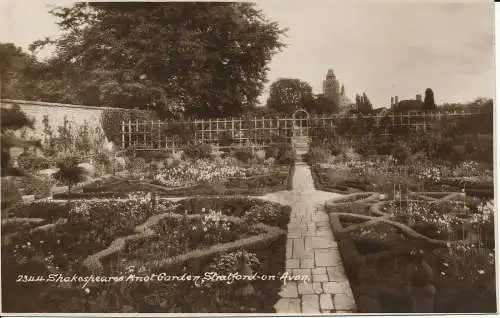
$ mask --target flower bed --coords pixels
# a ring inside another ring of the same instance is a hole
[[[369,208],[371,203],[380,197],[378,194],[370,192],[364,192],[360,193],[350,194],[343,198],[333,200],[325,202],[325,207],[328,213],[342,212],[344,213],[369,214]]]
[[[38,201],[30,204],[22,205],[13,209],[9,210],[8,217],[27,218],[39,218],[47,220],[51,222],[58,220],[60,218],[66,218],[70,210],[70,206],[66,204],[59,203],[50,201]]]
[[[218,161],[214,161],[199,159],[193,162],[181,162],[176,166],[171,168],[167,168],[154,175],[153,180],[159,184],[169,187],[177,187],[193,185],[205,182],[212,183],[221,182],[231,178],[245,178],[253,175],[269,173],[269,168],[262,166],[242,167],[234,163],[234,160],[222,159]]]
[[[487,197],[493,197],[493,175],[492,171],[474,162],[465,162],[455,165],[447,163],[426,161],[403,164],[398,164],[394,161],[385,162],[364,160],[365,161],[352,160],[348,161],[337,161],[333,164],[313,164],[312,169],[313,177],[317,188],[321,190],[344,193],[360,191],[374,191],[386,193],[391,193],[395,184],[401,184],[413,191],[447,191],[460,192],[464,187],[468,195]]]
[[[186,274],[203,276],[207,272],[217,272],[220,276],[232,273],[255,273],[280,276],[284,271],[286,236],[282,235],[270,240],[259,242],[258,237],[264,238],[261,227],[256,226],[260,223],[276,225],[286,228],[290,212],[288,208],[258,200],[252,200],[245,198],[194,198],[181,201],[174,212],[186,216],[182,219],[165,217],[153,229],[158,235],[144,240],[130,241],[123,252],[109,259],[106,268],[112,273],[126,269],[130,264],[134,264],[133,274],[148,273],[149,269],[164,266],[158,261],[193,250],[197,251],[211,249],[225,243],[252,237],[255,242],[245,248],[227,253],[217,253],[209,257],[198,258],[193,254],[193,259],[174,267],[168,267],[168,275],[180,275]],[[274,312],[273,306],[279,298],[281,284],[280,280],[256,280],[246,285],[241,282],[227,283],[223,281],[203,283],[196,287],[192,281],[177,281],[142,283],[134,285],[126,290],[114,290],[119,296],[121,301],[118,309],[113,303],[107,303],[105,311],[123,311],[125,307],[134,311],[145,312],[232,312]],[[100,294],[101,290],[96,290],[95,294]]]
[[[410,297],[407,290],[410,282],[409,274],[414,263],[412,253],[419,249],[434,274],[431,283],[436,288],[433,313],[483,313],[496,311],[494,258],[493,209],[491,204],[470,205],[468,213],[464,213],[463,203],[445,201],[439,202],[411,201],[397,206],[382,202],[381,208],[392,215],[392,219],[411,226],[421,234],[454,241],[437,245],[421,239],[409,237],[392,224],[383,222],[377,223],[351,222],[343,220],[345,215],[329,214],[334,234],[338,241],[341,256],[355,297],[358,310],[363,313],[382,313],[386,312],[409,313],[413,311]],[[457,235],[453,237],[448,231],[457,227],[453,220],[458,221],[458,230],[462,228],[461,224],[466,221],[478,233],[479,237]],[[425,225],[435,230],[425,233],[417,224]],[[356,228],[349,231],[345,228],[358,223]],[[436,234],[436,229],[448,234],[443,236]]]
[[[349,177],[349,172],[345,170],[341,171],[339,169],[325,168],[315,163],[311,168],[313,179],[315,186],[318,190],[327,191],[344,194],[352,193],[360,190],[354,189],[345,184],[345,182]]]
[[[121,268],[122,270],[133,264],[138,267],[142,266],[146,266],[177,255],[181,255],[196,249],[205,249],[215,245],[231,242],[263,233],[262,229],[256,228],[244,223],[232,221],[226,216],[219,211],[210,210],[208,213],[200,217],[171,218],[167,217],[160,220],[152,229],[156,235],[142,239],[134,240],[127,242],[125,249],[121,252],[117,263],[111,265],[107,264],[115,272]]]
[[[175,174],[169,177],[172,180],[183,180],[187,182],[165,182],[165,185],[159,180],[166,180],[161,175],[167,175],[167,170],[157,175],[156,181],[124,179],[112,179],[108,181],[100,181],[84,187],[82,194],[66,194],[58,195],[57,198],[121,197],[130,191],[149,191],[153,190],[161,195],[170,197],[179,196],[224,195],[262,195],[266,193],[284,190],[288,189],[291,178],[292,169],[288,166],[273,166],[272,168],[259,165],[255,166],[251,165],[237,168],[246,173],[231,177],[230,174],[221,173],[217,174],[212,178],[208,178],[206,173],[195,175],[194,179],[188,182],[189,171],[201,172],[196,166],[191,166],[186,174],[180,174],[182,178]],[[169,184],[174,186],[166,186]]]
[[[7,235],[12,234],[19,232],[23,232],[28,231],[36,227],[44,225],[48,223],[46,220],[34,220],[27,219],[23,220],[18,220],[6,222],[8,220],[3,220],[1,228],[2,236],[6,237]]]
[[[167,202],[161,202],[153,203],[152,198],[142,194],[131,197],[129,200],[119,201],[114,200],[96,201],[81,201],[68,204],[57,204],[49,202],[43,202],[34,204],[13,212],[16,216],[44,218],[51,221],[59,219],[61,220],[53,226],[45,231],[20,231],[11,238],[11,242],[8,246],[4,246],[4,250],[19,263],[36,256],[43,258],[48,267],[64,270],[69,270],[78,268],[80,262],[88,255],[106,247],[114,238],[131,233],[134,227],[144,221],[153,214],[164,211],[172,205]]]
[[[214,198],[191,198],[178,202],[175,212],[182,214],[184,213],[195,214],[200,213],[202,214],[207,213],[211,210],[221,211],[224,215],[239,217],[247,221],[251,224],[261,223],[286,229],[289,221],[291,211],[290,207],[254,199],[249,199],[244,197],[224,198],[219,196]]]
[[[394,220],[406,224],[418,232],[432,238],[454,240],[458,237],[464,239],[477,231],[482,239],[493,241],[493,237],[487,238],[486,229],[479,229],[484,227],[489,228],[493,223],[493,209],[488,207],[484,204],[480,206],[472,206],[465,204],[465,201],[420,201],[396,202],[392,201],[387,204],[385,208],[385,212],[390,214]]]
[[[181,254],[199,251],[200,255],[217,247],[228,246],[203,257],[187,261],[188,269],[184,267],[168,267],[168,275],[181,275],[187,272],[201,275],[210,271],[227,274],[250,269],[254,272],[276,275],[284,273],[286,236],[284,231],[260,223],[278,224],[285,228],[288,221],[290,210],[277,204],[243,198],[200,198],[181,201],[179,208],[168,213],[169,203],[158,202],[155,209],[151,208],[152,199],[142,195],[124,201],[110,200],[72,202],[66,222],[58,223],[51,230],[19,233],[14,242],[2,250],[3,256],[8,258],[5,264],[12,265],[13,257],[19,261],[35,255],[42,256],[43,268],[68,274],[83,273],[80,266],[82,257],[101,251],[119,236],[129,235],[136,226],[147,218],[154,235],[140,236],[126,243],[126,249],[105,259],[108,272],[123,266],[111,266],[111,262],[125,260],[127,264],[143,263],[147,269],[149,263],[161,264],[162,259]],[[273,306],[279,297],[282,282],[277,279],[273,281],[253,281],[249,287],[237,283],[229,285],[224,282],[215,282],[198,287],[189,282],[161,282],[112,284],[89,284],[87,290],[72,284],[67,287],[33,283],[24,285],[3,281],[9,286],[13,296],[6,311],[66,312],[246,312],[273,312]],[[21,265],[3,267],[3,274],[15,279]],[[32,293],[23,291],[22,286],[29,286]],[[241,247],[230,245],[234,241],[241,242]],[[149,218],[153,213],[162,213]],[[171,213],[181,211],[183,215]],[[222,212],[232,215],[225,217]],[[204,206],[197,210],[198,204]]]

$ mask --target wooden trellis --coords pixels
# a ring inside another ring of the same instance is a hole
[[[282,117],[264,117],[209,119],[199,119],[173,122],[151,121],[142,122],[136,121],[121,122],[122,140],[121,144],[122,149],[132,148],[138,150],[151,150],[176,149],[190,143],[212,144],[222,148],[231,146],[248,147],[268,147],[278,144],[288,142],[299,131],[301,135],[313,136],[323,129],[335,134],[337,130],[343,127],[348,130],[371,123],[373,129],[382,134],[388,134],[388,129],[396,127],[403,127],[413,130],[428,130],[434,123],[445,124],[455,124],[458,119],[482,115],[478,113],[466,112],[455,112],[453,113],[415,113],[362,116],[357,115],[347,116],[343,115],[323,116],[314,116],[306,118]],[[173,134],[167,129],[174,125],[179,127],[177,133]]]

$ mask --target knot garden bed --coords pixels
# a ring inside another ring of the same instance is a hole
[[[65,193],[54,195],[55,199],[80,199],[103,198],[126,198],[130,192],[145,191],[153,191],[159,195],[172,197],[177,196],[235,195],[251,195],[258,196],[267,193],[290,189],[293,172],[293,165],[288,165],[269,167],[262,166],[234,167],[227,168],[215,166],[206,171],[196,166],[180,166],[167,169],[148,178],[120,177],[113,177],[106,180],[101,180],[83,187],[81,192],[69,194]],[[203,161],[203,167],[211,164]],[[219,171],[215,168],[225,168]]]
[[[203,276],[204,272],[219,272],[226,275],[232,272],[280,275],[285,269],[286,226],[290,216],[290,208],[259,200],[240,197],[209,197],[183,200],[175,204],[158,199],[160,208],[153,209],[151,199],[143,198],[130,206],[130,200],[112,200],[114,207],[106,212],[99,204],[92,206],[91,201],[80,201],[71,203],[38,202],[33,208],[24,207],[17,212],[20,217],[42,216],[53,223],[46,221],[47,229],[32,228],[20,232],[10,231],[9,241],[4,243],[3,256],[10,260],[3,268],[5,274],[15,279],[16,273],[27,266],[37,268],[38,276],[47,274],[125,276],[131,275],[130,266],[135,266],[137,275],[142,276],[163,272],[171,276],[194,275]],[[9,303],[14,305],[6,311],[71,312],[272,312],[281,287],[281,281],[277,279],[270,281],[235,282],[229,285],[224,281],[208,282],[198,287],[191,281],[161,281],[88,284],[85,289],[79,284],[54,283],[50,284],[31,283],[19,285],[12,281],[5,282],[12,291]],[[132,206],[133,213],[123,213],[125,225],[110,224],[106,229],[103,215],[117,217],[117,205],[124,207]],[[26,293],[26,285],[36,285],[32,293]],[[75,225],[83,226],[89,233],[82,234]],[[49,211],[41,212],[44,204]]]
[[[474,312],[496,312],[496,302],[494,278],[494,240],[493,207],[460,193],[425,192],[427,193],[410,193],[408,201],[383,200],[379,195],[372,193],[359,193],[326,202],[325,207],[329,215],[331,225],[339,246],[344,265],[360,312],[372,313],[379,312],[413,312],[411,298],[408,293],[412,270],[416,260],[415,253],[423,254],[423,258],[429,265],[432,273],[430,282],[436,289],[433,312]]]

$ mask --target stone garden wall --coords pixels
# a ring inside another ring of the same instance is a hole
[[[43,129],[43,119],[46,114],[48,117],[50,126],[54,128],[63,125],[65,117],[73,125],[77,127],[83,125],[86,121],[91,128],[101,127],[101,115],[104,110],[110,108],[101,107],[77,105],[32,101],[16,100],[2,99],[0,102],[1,108],[9,108],[14,104],[19,105],[22,111],[30,118],[35,120],[35,128],[33,133],[37,135],[42,133]]]

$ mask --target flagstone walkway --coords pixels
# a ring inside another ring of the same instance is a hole
[[[286,251],[286,272],[292,276],[301,275],[310,278],[307,282],[301,281],[297,282],[289,281],[284,284],[280,293],[281,298],[275,305],[276,313],[349,313],[356,312],[356,306],[351,288],[342,263],[338,247],[330,227],[328,214],[324,210],[324,202],[331,199],[342,197],[343,195],[315,189],[310,169],[307,164],[299,161],[295,165],[295,171],[292,182],[294,188],[290,191],[281,191],[267,194],[263,196],[251,197],[291,206],[291,217],[288,227],[288,233]],[[175,202],[185,198],[168,198]]]
[[[329,223],[329,218],[323,207],[324,201],[342,196],[342,195],[328,192],[315,190],[310,168],[304,163],[298,162],[295,167],[295,173],[293,179],[293,190],[271,193],[258,198],[287,205],[292,207],[291,218],[288,228],[286,259],[286,271],[292,275],[306,275],[310,278],[308,282],[288,282],[284,284],[280,294],[281,298],[275,305],[276,313],[337,313],[356,312],[356,307],[351,288],[342,264],[337,244],[333,236]]]

